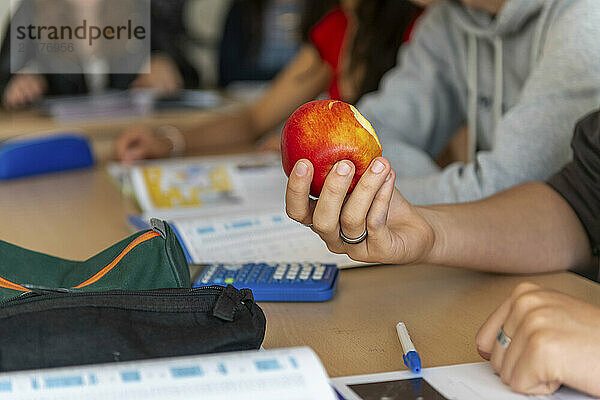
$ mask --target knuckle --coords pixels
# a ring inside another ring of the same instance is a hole
[[[327,195],[338,198],[340,197],[344,197],[346,194],[348,189],[348,185],[343,182],[331,182],[331,181],[323,187],[323,191]]]
[[[316,231],[320,232],[325,233],[333,232],[337,227],[337,223],[326,221],[320,220],[322,219],[318,219],[313,221],[313,227]]]
[[[533,308],[537,306],[541,303],[540,295],[536,292],[528,292],[521,295],[515,300],[514,305],[514,310],[517,314],[522,316],[526,314]]]
[[[527,292],[540,289],[540,286],[532,283],[530,282],[522,282],[517,285],[513,291],[513,296],[517,297]]]
[[[527,345],[531,352],[534,359],[545,358],[554,353],[553,348],[556,348],[557,339],[555,335],[552,330],[548,329],[539,329],[530,335]]]
[[[344,208],[341,215],[340,220],[343,226],[356,227],[361,227],[365,225],[365,221],[364,218],[358,215],[354,212],[345,208]]]
[[[294,179],[290,179],[288,182],[287,190],[287,194],[292,196],[295,197],[308,197],[308,192],[304,185],[300,182]]]
[[[374,232],[380,229],[384,226],[386,221],[381,217],[379,216],[376,217],[368,216],[366,220],[366,227],[369,232]]]
[[[364,179],[359,180],[358,184],[357,185],[357,189],[364,192],[371,193],[375,192],[379,189],[379,185],[375,184],[377,183],[372,180],[374,179],[368,179],[369,177],[368,175],[364,175]]]
[[[549,325],[553,318],[553,310],[547,307],[538,308],[531,311],[524,317],[523,322],[524,326],[528,329],[537,330]]]

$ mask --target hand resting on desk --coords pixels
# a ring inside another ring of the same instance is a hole
[[[167,138],[156,135],[151,128],[140,125],[129,129],[116,141],[116,151],[118,159],[127,162],[146,159],[165,158],[169,156],[173,148],[172,142]]]
[[[597,336],[600,331],[600,308],[596,307],[555,291],[543,289],[537,285],[526,283],[518,286],[507,300],[490,316],[477,335],[477,348],[481,355],[490,361],[493,368],[500,376],[503,382],[518,392],[530,394],[543,395],[552,393],[563,384],[595,396],[600,396],[600,341]],[[501,327],[512,340],[506,350],[498,342],[496,338]]]

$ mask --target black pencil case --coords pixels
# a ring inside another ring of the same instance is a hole
[[[262,310],[254,303],[251,291],[246,289],[239,290],[230,285],[188,289],[163,289],[144,291],[69,292],[39,291],[28,292],[14,299],[0,303],[0,371],[12,371],[168,357],[253,349],[259,349],[264,337],[266,321]]]

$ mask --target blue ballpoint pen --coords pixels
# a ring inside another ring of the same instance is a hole
[[[407,330],[405,324],[400,321],[396,326],[397,333],[403,350],[403,356],[404,364],[414,373],[420,373],[421,369],[421,361],[420,357],[415,348],[411,340]]]

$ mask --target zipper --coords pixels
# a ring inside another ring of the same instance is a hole
[[[159,297],[182,297],[192,295],[201,292],[208,295],[220,295],[225,288],[221,286],[207,286],[187,289],[159,289],[160,292],[149,290],[139,290],[133,291],[119,290],[115,290],[103,292],[70,292],[56,291],[52,292],[48,290],[40,291],[31,290],[27,293],[24,293],[15,298],[8,299],[0,302],[3,307],[22,305],[22,304],[40,300],[44,300],[69,297],[91,297],[114,296],[136,296]]]
[[[155,231],[149,231],[136,238],[126,246],[116,258],[114,259],[106,266],[90,278],[89,279],[74,287],[71,289],[80,289],[96,282],[102,278],[117,266],[122,259],[124,257],[136,247],[141,244],[156,237],[162,237],[162,235]],[[32,290],[24,286],[12,282],[0,277],[0,288],[10,289],[23,292],[32,292]]]
[[[234,321],[234,316],[238,308],[247,304],[248,294],[237,290],[230,285],[226,287],[214,286],[185,289],[166,289],[158,291],[125,291],[119,290],[104,292],[86,292],[70,293],[58,292],[54,293],[42,292],[34,292],[24,293],[16,298],[0,302],[0,318],[10,317],[19,313],[38,312],[53,309],[77,307],[95,307],[99,306],[125,310],[161,312],[211,312],[212,316],[228,322]],[[166,303],[158,302],[140,304],[140,299],[152,297],[162,300],[179,298],[184,299],[194,295],[193,301],[187,301],[177,306],[173,306],[170,301]],[[209,297],[202,297],[202,302],[198,295],[214,296],[214,300],[209,300]],[[48,304],[43,307],[35,303]],[[129,297],[128,301],[123,297]]]

